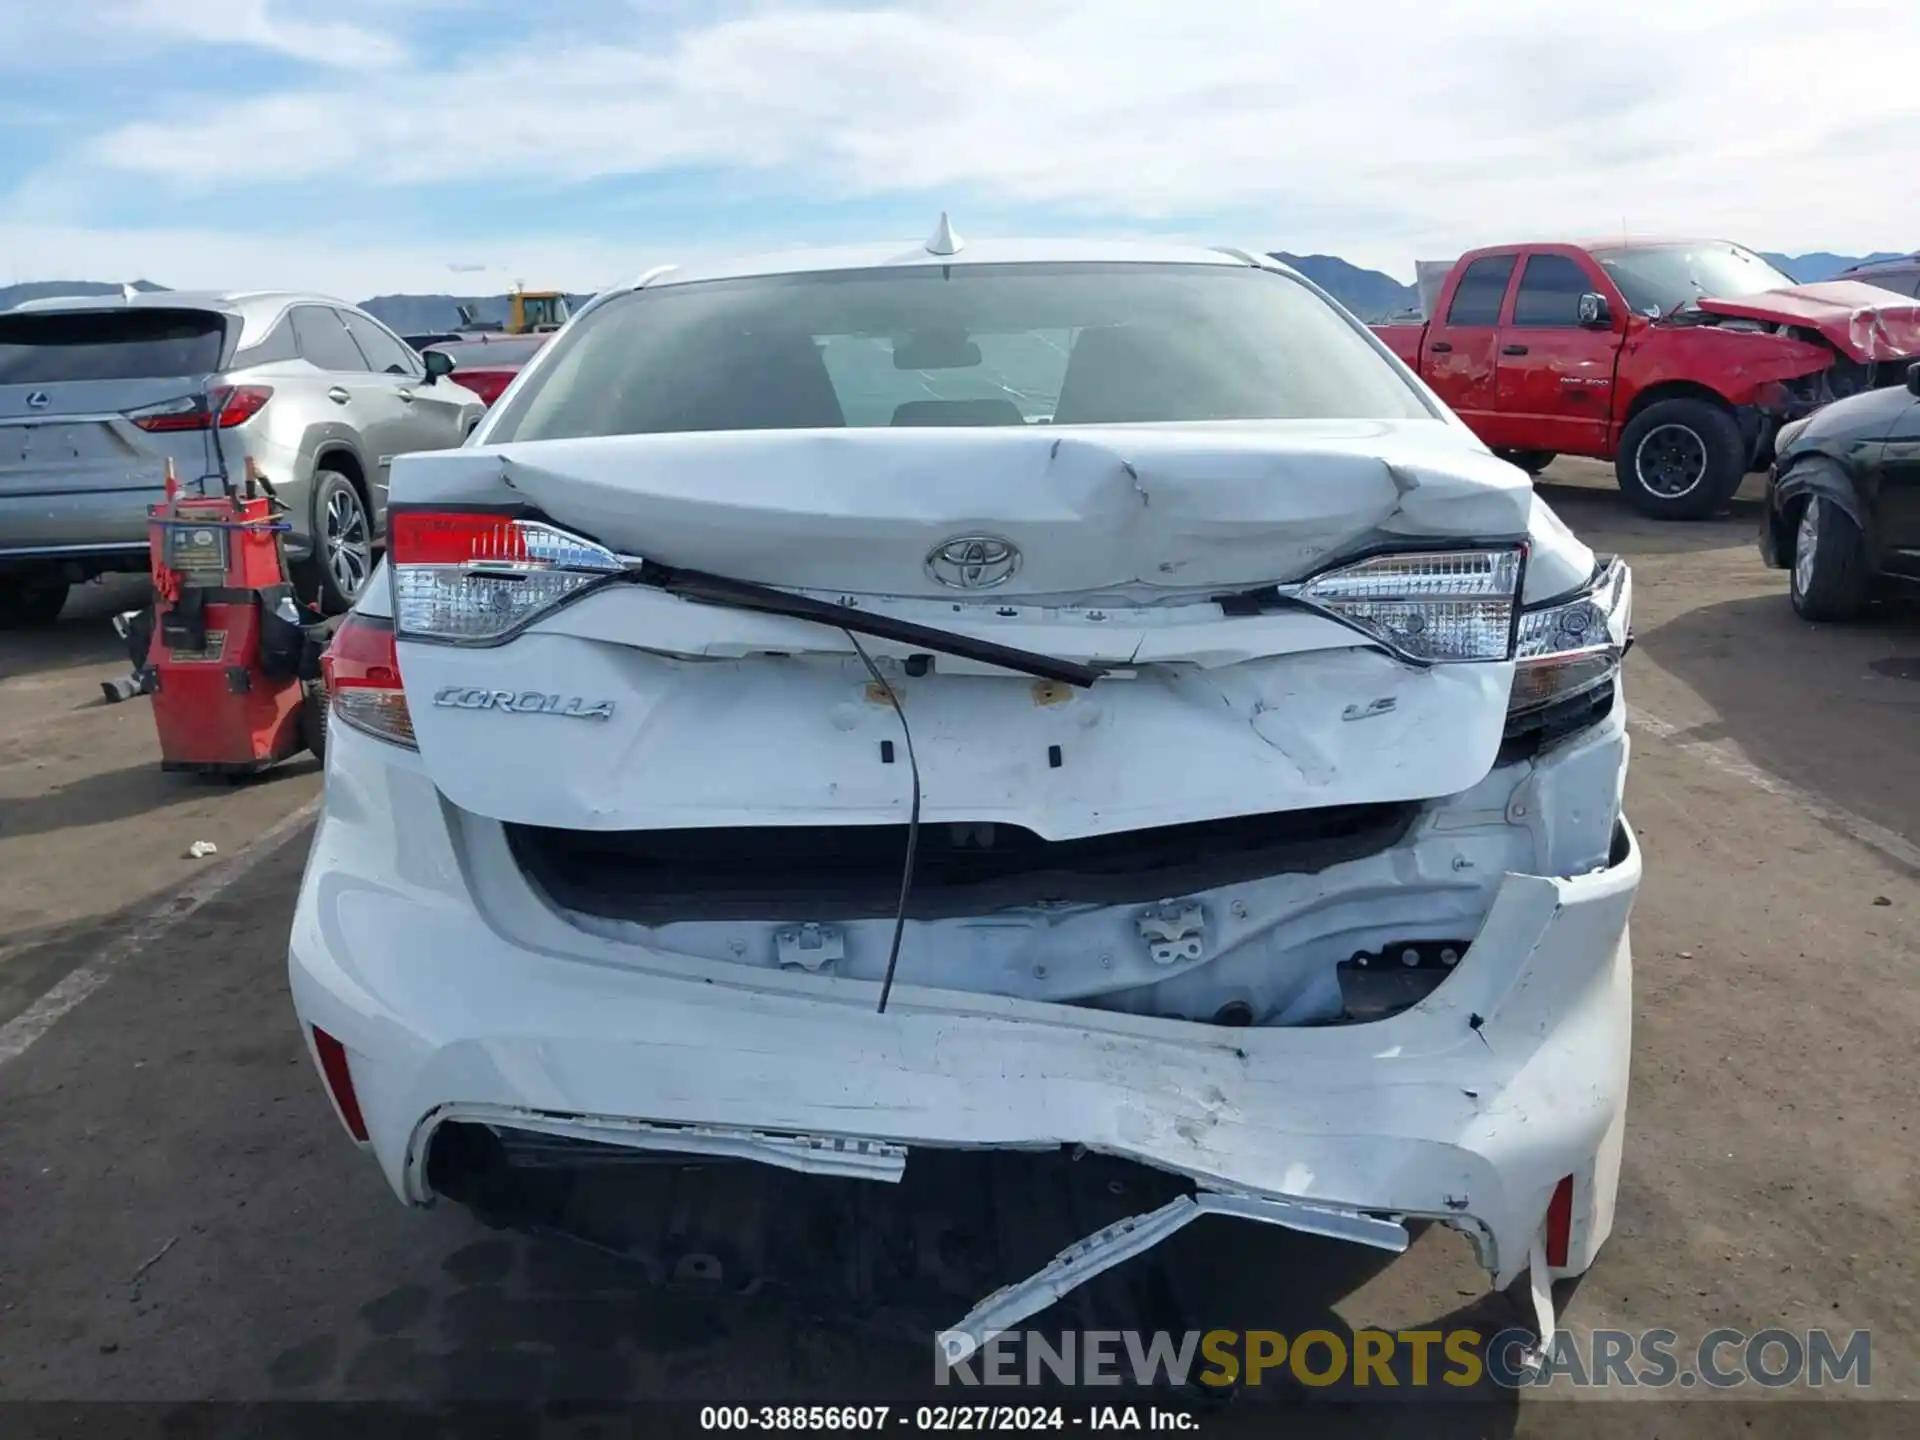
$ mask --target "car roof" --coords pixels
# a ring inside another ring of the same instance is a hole
[[[1914,269],[1920,262],[1920,250],[1909,254],[1860,262],[1846,268],[1839,273],[1843,275],[1857,275]]]
[[[1651,250],[1704,245],[1725,245],[1743,249],[1751,248],[1734,241],[1712,236],[1615,236],[1600,238],[1540,238],[1480,246],[1462,253],[1462,257],[1557,248],[1585,251]]]
[[[311,292],[263,290],[214,291],[210,290],[154,290],[115,294],[51,296],[25,301],[13,307],[14,312],[33,312],[155,308],[160,309],[202,309],[242,315],[272,311],[275,315],[293,303],[310,303],[352,309],[360,308],[338,298]]]
[[[125,290],[118,294],[53,296],[21,302],[6,313],[65,313],[147,309],[166,310],[204,310],[234,317],[241,322],[236,348],[257,343],[291,306],[299,304],[321,305],[366,314],[363,308],[335,297],[316,292],[283,290],[164,290],[142,291]]]
[[[1570,245],[1588,251],[1599,250],[1663,249],[1694,245],[1725,245],[1743,249],[1752,248],[1724,237],[1708,235],[1616,236],[1553,242],[1537,242]]]
[[[1285,267],[1256,251],[1241,252],[1189,243],[1085,239],[994,239],[962,240],[957,251],[948,253],[929,248],[929,242],[897,241],[838,247],[804,248],[706,261],[646,272],[624,287],[677,285],[712,280],[909,266],[968,266],[1021,263],[1123,263]]]

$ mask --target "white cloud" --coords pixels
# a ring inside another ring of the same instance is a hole
[[[1529,0],[1467,0],[1446,8],[1372,0],[1325,6],[1238,0],[905,0],[890,7],[767,6],[650,38],[595,10],[605,34],[544,43],[538,7],[525,11],[526,35],[484,59],[437,70],[423,45],[408,76],[340,71],[323,86],[146,119],[82,141],[66,171],[159,179],[175,193],[244,191],[270,155],[274,178],[375,189],[466,176],[490,190],[530,177],[584,181],[696,165],[778,177],[780,188],[830,200],[908,190],[981,194],[997,207],[1060,206],[1166,227],[1209,212],[1250,217],[1256,243],[1299,251],[1328,250],[1407,275],[1414,257],[1502,239],[1618,232],[1716,233],[1777,249],[1920,244],[1920,185],[1909,183],[1920,92],[1900,79],[1920,71],[1920,30],[1883,9],[1793,0],[1625,0],[1579,26]],[[238,13],[247,36],[311,58],[382,55],[353,26],[291,22],[291,6],[228,3],[192,12],[209,28]]]
[[[312,290],[355,301],[380,293],[493,293],[520,279],[533,284],[553,283],[588,291],[632,278],[652,264],[700,259],[700,252],[650,253],[612,244],[540,239],[504,248],[497,264],[468,266],[452,274],[442,247],[394,245],[369,232],[356,238],[328,231],[284,238],[180,226],[118,230],[0,221],[0,282],[48,279],[127,281],[145,278],[179,289],[295,288]]]
[[[298,18],[293,0],[200,0],[120,0],[111,22],[131,31],[178,42],[244,46],[318,64],[356,69],[389,67],[406,59],[405,49],[389,35],[372,27],[335,20]],[[319,7],[306,0],[309,15]]]

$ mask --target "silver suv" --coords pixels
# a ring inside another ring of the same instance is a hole
[[[218,294],[162,291],[33,301],[0,314],[0,628],[48,624],[58,617],[69,585],[103,573],[147,569],[147,507],[162,497],[168,459],[183,488],[217,490],[222,475],[238,477],[251,457],[291,512],[287,551],[296,585],[330,612],[345,611],[367,581],[384,528],[389,466],[398,454],[458,446],[485,411],[479,397],[451,380],[448,357],[423,358],[363,310],[325,296],[285,293]]]

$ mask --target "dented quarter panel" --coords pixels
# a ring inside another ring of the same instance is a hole
[[[1615,395],[1615,435],[1626,423],[1635,397],[1657,386],[1686,381],[1713,391],[1734,406],[1765,404],[1771,386],[1828,369],[1834,354],[1820,345],[1791,337],[1708,326],[1664,326],[1636,320],[1621,351]]]
[[[1594,552],[1578,538],[1545,501],[1535,494],[1529,528],[1529,554],[1522,599],[1525,604],[1537,604],[1561,597],[1586,586],[1591,580],[1596,558]]]

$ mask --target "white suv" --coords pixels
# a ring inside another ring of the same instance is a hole
[[[294,1000],[340,1117],[406,1201],[510,1195],[516,1158],[658,1151],[897,1181],[921,1147],[1085,1147],[1167,1171],[1184,1192],[982,1303],[942,1337],[952,1358],[1197,1215],[1214,1211],[1399,1250],[1417,1218],[1466,1231],[1497,1286],[1531,1268],[1543,1334],[1553,1327],[1545,1281],[1585,1270],[1611,1228],[1628,1079],[1631,911],[1641,858],[1621,814],[1630,575],[1592,552],[1355,320],[1285,266],[1237,251],[1081,243],[959,245],[944,225],[932,242],[657,272],[602,296],[522,371],[466,448],[396,461],[389,559],[334,643],[326,801],[290,940]]]

